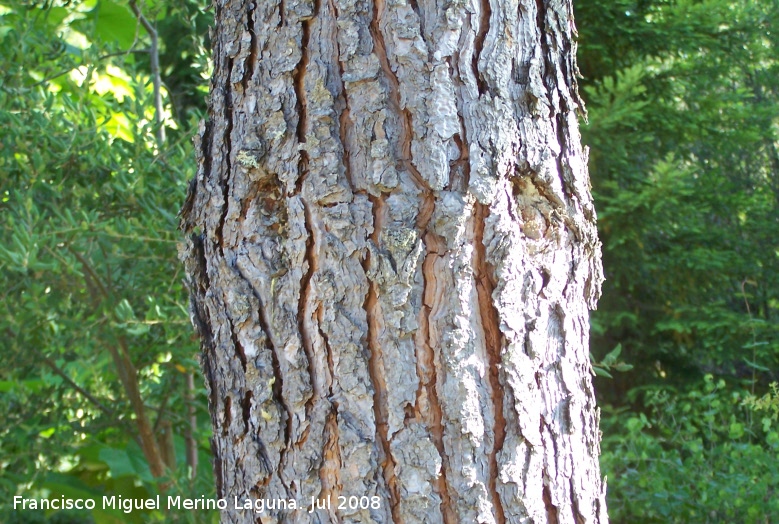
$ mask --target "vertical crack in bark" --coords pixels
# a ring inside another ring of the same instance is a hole
[[[310,334],[306,320],[311,318],[311,311],[307,308],[313,291],[311,280],[313,275],[318,269],[318,261],[314,234],[311,224],[310,211],[307,204],[302,200],[304,211],[304,226],[307,234],[305,255],[304,259],[307,269],[300,282],[300,287],[298,307],[298,326],[304,351],[307,357],[309,378],[313,392],[313,396],[307,400],[305,407],[306,418],[310,415],[315,399],[322,398],[322,392],[319,387],[316,378],[315,353],[311,332]]]
[[[245,351],[237,336],[235,327],[231,319],[228,317],[230,332],[235,354],[238,358],[241,364],[243,372],[246,373],[247,367],[247,361]]]
[[[348,131],[352,124],[350,118],[351,111],[348,97],[346,87],[343,81],[344,73],[344,65],[340,58],[341,54],[340,45],[338,41],[338,30],[336,30],[334,41],[334,48],[339,71],[339,78],[341,81],[341,91],[339,94],[343,107],[338,117],[339,129],[339,138],[343,149],[342,162],[344,166],[346,180],[351,190],[356,191],[353,181],[350,164],[351,152],[349,146],[348,135]],[[330,8],[338,21],[340,15],[339,11],[333,0],[328,0]]]
[[[266,340],[266,348],[269,352],[271,357],[273,372],[275,379],[272,386],[273,398],[282,409],[284,415],[280,417],[280,424],[283,424],[283,432],[285,445],[278,465],[281,484],[287,489],[281,470],[285,462],[285,457],[291,446],[291,439],[293,419],[293,412],[284,395],[284,380],[279,360],[277,349],[272,339],[271,320],[268,316],[267,308],[263,302],[260,294],[239,269],[238,274],[252,291],[258,306],[258,321]],[[244,371],[246,371],[245,362],[245,354],[241,345],[241,350],[244,355]]]
[[[479,25],[474,44],[474,53],[472,59],[473,73],[477,83],[479,94],[483,95],[488,92],[488,87],[479,71],[478,65],[481,55],[486,37],[490,27],[491,9],[490,0],[481,0],[480,5],[480,14]]]
[[[411,151],[411,144],[413,137],[412,117],[409,110],[401,106],[399,84],[398,78],[391,68],[388,58],[383,34],[380,27],[381,13],[385,7],[384,0],[374,0],[373,16],[369,29],[374,45],[374,52],[379,60],[380,65],[389,84],[389,94],[390,100],[395,107],[397,115],[400,116],[401,128],[400,146],[398,150],[402,164],[410,173],[416,184],[427,194],[433,191],[421,175],[413,162],[413,157]]]
[[[425,13],[421,10],[417,0],[409,0],[409,5],[416,15],[419,21],[419,30],[420,36],[427,50],[428,57],[428,61],[433,62],[433,51],[430,45],[426,36],[426,26]]]
[[[286,490],[288,487],[284,480],[281,470],[286,461],[286,456],[292,445],[291,439],[293,420],[293,409],[288,403],[284,395],[284,380],[276,348],[271,339],[271,333],[269,329],[268,319],[265,318],[265,309],[261,304],[260,321],[263,331],[265,331],[268,345],[272,359],[273,374],[275,379],[272,386],[272,390],[273,396],[283,409],[285,417],[281,417],[280,422],[284,425],[283,432],[285,445],[279,461],[279,477]]]
[[[210,437],[210,446],[214,462],[213,467],[215,476],[216,494],[217,498],[224,498],[225,494],[224,487],[224,481],[223,462],[217,444],[217,437]]]
[[[247,30],[250,36],[250,51],[245,63],[244,70],[244,76],[242,80],[242,85],[245,91],[248,87],[250,80],[254,77],[256,61],[258,54],[258,44],[256,36],[255,16],[256,2],[248,2],[247,11]]]
[[[241,400],[242,418],[244,425],[244,433],[248,434],[250,430],[251,412],[251,406],[252,402],[253,394],[251,390],[245,392],[243,399]]]
[[[233,59],[228,57],[227,66],[226,85],[221,86],[224,97],[224,114],[226,125],[224,135],[224,141],[225,149],[224,153],[225,163],[225,170],[224,175],[219,182],[222,188],[223,206],[215,233],[220,249],[222,256],[224,256],[224,251],[223,230],[229,207],[229,195],[230,183],[232,171],[231,166],[232,132],[233,128],[232,101],[232,88],[230,82],[233,66]]]
[[[390,441],[388,436],[387,389],[385,365],[382,351],[378,338],[380,314],[378,300],[377,284],[368,278],[368,290],[363,308],[366,312],[368,325],[368,331],[367,338],[369,354],[368,363],[368,370],[374,392],[373,397],[373,407],[376,424],[377,437],[383,451],[384,461],[381,465],[384,478],[390,497],[390,508],[392,516],[394,522],[400,522],[399,509],[400,498],[398,482],[395,472],[396,464],[391,452]],[[372,204],[374,230],[371,236],[372,243],[378,248],[384,221],[384,198],[369,197]],[[364,263],[364,269],[367,279],[372,260],[370,251]]]
[[[547,26],[546,22],[547,16],[546,10],[547,10],[546,0],[536,0],[537,12],[537,18],[536,22],[539,33],[539,38],[538,42],[541,49],[541,54],[543,61],[543,70],[541,73],[542,79],[546,92],[549,105],[552,110],[556,107],[553,99],[554,95],[558,92],[557,88],[555,72],[556,67],[550,56],[551,47],[550,40],[550,36],[547,31]]]
[[[475,206],[474,270],[481,322],[484,331],[485,341],[489,363],[489,369],[488,374],[490,394],[493,405],[495,424],[493,431],[493,447],[489,455],[489,490],[492,496],[495,509],[496,523],[501,524],[505,523],[505,515],[497,488],[499,473],[497,461],[497,454],[502,448],[506,434],[506,422],[503,411],[503,386],[500,379],[502,340],[499,324],[499,315],[494,305],[492,297],[494,286],[491,276],[491,271],[486,260],[485,253],[486,249],[483,240],[485,220],[489,210],[486,206],[477,202]]]
[[[321,301],[316,310],[318,332],[324,343],[329,374],[328,398],[331,404],[331,410],[327,416],[323,436],[324,443],[323,452],[323,459],[320,469],[320,482],[321,486],[320,497],[332,501],[338,500],[342,488],[340,474],[342,464],[339,439],[338,417],[339,403],[333,400],[333,386],[335,379],[334,361],[331,347],[327,335],[321,328],[323,320],[323,311]],[[337,507],[330,508],[330,518],[336,522],[340,522]]]
[[[228,433],[228,429],[232,422],[232,397],[226,396],[224,404],[224,417],[222,423],[222,437],[227,437]]]
[[[422,343],[417,345],[417,357],[418,363],[424,363],[430,369],[429,373],[418,372],[421,381],[423,379],[429,409],[424,415],[424,419],[430,431],[431,437],[441,459],[441,473],[434,483],[435,488],[441,498],[440,508],[445,524],[454,524],[458,522],[457,514],[449,493],[449,485],[447,479],[447,472],[450,467],[443,440],[444,429],[443,424],[443,413],[437,392],[437,370],[438,360],[430,340],[429,320],[433,305],[432,301],[433,295],[429,287],[434,280],[435,270],[435,259],[442,256],[438,249],[444,246],[444,241],[432,232],[425,232],[423,239],[425,245],[426,253],[422,266],[423,280],[423,294],[422,317],[420,324]],[[428,292],[432,294],[428,301]]]
[[[321,485],[320,498],[321,499],[337,502],[342,488],[341,483],[340,472],[342,465],[340,450],[339,436],[337,416],[337,404],[333,403],[331,411],[328,414],[326,419],[323,436],[324,444],[322,465],[320,469],[320,481]],[[337,504],[333,504],[328,512],[332,522],[340,523],[341,521],[337,511]]]
[[[305,179],[308,174],[308,168],[309,160],[308,153],[303,144],[306,144],[306,136],[308,123],[306,90],[305,87],[305,78],[310,57],[310,53],[308,48],[309,44],[312,22],[319,12],[319,4],[316,0],[314,7],[314,12],[311,18],[302,21],[301,26],[302,31],[301,44],[301,49],[302,53],[301,58],[293,73],[293,84],[296,97],[296,112],[299,118],[296,133],[299,144],[300,159],[299,164],[299,174],[296,184],[296,189],[295,194],[300,194],[302,190],[302,186]]]
[[[350,159],[351,155],[349,146],[348,145],[348,134],[347,129],[350,125],[350,110],[345,88],[343,90],[343,97],[345,106],[339,116],[339,133],[343,151],[343,156],[342,160],[345,171],[344,171],[346,179],[350,189],[354,192],[356,191],[353,181],[350,165]]]
[[[549,484],[551,478],[548,472],[548,466],[546,463],[543,467],[542,477],[543,481],[543,499],[548,519],[548,524],[558,524],[559,520],[560,509],[556,506],[552,500]],[[539,432],[541,435],[544,443],[544,447],[548,447],[551,439],[551,445],[553,449],[553,457],[560,457],[555,433],[546,420],[542,413],[539,421],[540,427]],[[540,385],[541,374],[536,372],[536,380],[538,383],[539,390],[541,390],[541,383]],[[547,434],[551,437],[548,441],[545,437],[545,429]],[[570,495],[573,496],[572,492]]]
[[[324,311],[322,306],[322,302],[318,302],[317,307],[314,313],[316,315],[317,323],[317,330],[320,337],[322,339],[325,350],[329,376],[328,379],[328,400],[338,409],[338,402],[334,400],[334,395],[333,388],[335,381],[336,374],[335,373],[333,353],[328,336],[321,327],[324,321]]]
[[[543,500],[547,514],[547,520],[548,524],[558,524],[558,510],[556,506],[552,503],[550,490],[548,485],[544,482],[543,491]]]
[[[573,522],[576,524],[584,524],[585,522],[584,516],[580,514],[578,503],[575,494],[578,492],[575,488],[573,478],[569,478],[569,491],[571,498],[571,505],[573,517]],[[597,511],[595,514],[597,515]]]

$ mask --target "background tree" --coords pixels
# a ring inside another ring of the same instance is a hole
[[[767,522],[779,519],[776,414],[749,409],[743,402],[767,392],[779,368],[777,220],[779,216],[777,184],[777,83],[776,40],[779,11],[777,2],[705,0],[645,1],[622,0],[615,2],[584,1],[576,4],[582,35],[581,61],[591,125],[583,129],[584,139],[591,147],[590,162],[604,254],[606,282],[599,309],[593,316],[593,352],[598,360],[617,346],[633,370],[596,384],[604,410],[604,469],[609,475],[611,517],[623,522]]]
[[[192,176],[188,123],[157,112],[154,102],[154,76],[150,68],[151,38],[128,5],[110,2],[27,3],[0,1],[0,187],[0,326],[3,367],[0,371],[0,497],[7,502],[18,494],[28,497],[146,497],[168,489],[199,495],[213,492],[207,426],[202,388],[195,389],[196,347],[186,316],[186,303],[180,271],[176,273],[176,209],[184,197],[187,179]],[[68,522],[140,522],[149,519],[172,521],[194,520],[194,515],[139,512],[130,515],[99,509],[89,514],[54,515]],[[146,5],[141,13],[146,22],[168,17],[196,25],[185,13],[193,4],[171,2],[155,11]],[[45,521],[45,512],[13,512],[5,502],[0,509],[0,522]],[[188,57],[192,68],[205,64],[205,58],[179,38],[174,49]],[[176,74],[163,57],[160,63],[168,81]],[[161,50],[168,41],[164,27],[156,36]],[[166,143],[157,141],[162,121],[168,129]],[[196,518],[199,523],[210,518],[205,512]]]
[[[606,508],[598,464],[599,434],[588,352],[588,312],[599,294],[601,275],[595,220],[579,133],[571,2],[442,4],[367,2],[218,2],[215,8],[214,63],[208,122],[200,129],[198,173],[183,212],[183,229],[190,234],[184,256],[193,297],[193,320],[202,338],[204,372],[209,383],[218,496],[258,499],[332,497],[333,505],[311,515],[281,511],[269,512],[288,520],[363,522],[606,522]],[[226,522],[255,522],[251,511],[225,511]],[[337,496],[347,496],[346,507],[337,508]]]

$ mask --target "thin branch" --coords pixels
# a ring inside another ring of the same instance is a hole
[[[67,248],[77,259],[81,264],[84,269],[92,278],[99,288],[100,291],[104,298],[109,298],[110,296],[102,281],[86,259],[78,252],[69,245],[68,244]]]
[[[125,390],[136,417],[136,423],[142,443],[142,447],[152,473],[155,477],[163,476],[165,469],[165,465],[160,448],[145,410],[145,404],[141,396],[138,382],[137,371],[130,358],[128,342],[124,336],[118,335],[119,351],[112,347],[108,348],[118,367],[124,371],[120,375]]]
[[[70,72],[83,66],[85,64],[80,64],[64,70],[45,78],[26,87],[27,90],[45,84]],[[138,50],[128,49],[127,51],[115,52],[99,56],[94,60],[101,61],[108,58],[130,54],[138,54],[149,53],[150,49],[142,49]]]
[[[112,420],[113,424],[122,427],[128,427],[127,423],[117,418],[116,413],[105,405],[98,399],[71,379],[57,364],[36,347],[31,346],[32,351],[36,354],[41,361],[75,391],[96,407]],[[15,334],[8,328],[6,331],[10,336],[15,338]]]
[[[169,390],[173,385],[175,381],[175,375],[173,375],[174,379],[169,380],[165,385],[162,392],[163,399],[161,403],[157,409],[157,416],[155,421],[153,425],[153,431],[156,435],[160,428],[163,417],[167,408],[167,405],[171,395],[170,396]]]
[[[138,20],[149,35],[151,40],[150,55],[150,65],[154,94],[155,120],[158,127],[157,134],[158,141],[160,146],[165,142],[165,134],[163,122],[163,113],[161,93],[161,78],[159,64],[159,51],[158,34],[155,28],[143,14],[137,4],[136,0],[130,0],[129,5]]]
[[[116,238],[147,242],[152,242],[176,244],[180,241],[174,239],[156,238],[137,235],[127,235],[115,233],[110,233],[106,231],[96,229],[90,226],[88,231],[97,235],[103,235],[109,238]],[[41,236],[53,236],[66,234],[76,232],[84,232],[85,230],[79,226],[74,228],[69,228],[49,231],[41,234]]]
[[[129,344],[124,336],[118,334],[117,338],[119,350],[111,344],[107,344],[107,348],[112,358],[125,393],[136,416],[135,422],[141,441],[141,445],[153,476],[158,477],[164,475],[165,467],[158,443],[153,433],[151,425],[145,411],[145,405],[140,393],[137,371],[131,360],[129,352]],[[104,284],[84,256],[68,245],[68,250],[76,257],[99,288],[100,292],[105,299],[109,299],[110,295]]]
[[[61,378],[73,389],[110,418],[115,419],[115,413],[107,407],[91,394],[76,383],[61,369],[49,358],[36,349],[34,350],[42,360],[45,365]],[[120,425],[125,425],[119,421],[118,421]]]

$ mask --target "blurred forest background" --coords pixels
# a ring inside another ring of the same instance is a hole
[[[45,0],[35,1],[0,0],[0,463],[0,501],[10,501],[14,495],[53,497],[150,496],[160,493],[213,497],[214,485],[208,440],[210,423],[177,252],[177,214],[195,167],[191,139],[204,113],[209,74],[208,29],[213,19],[205,0]],[[592,355],[602,416],[602,468],[608,479],[609,512],[615,523],[779,523],[779,187],[779,0],[576,0],[581,85],[589,115],[581,130],[589,152],[607,279],[599,309],[592,316]],[[214,512],[15,512],[7,506],[0,508],[0,521],[10,523],[217,522]]]

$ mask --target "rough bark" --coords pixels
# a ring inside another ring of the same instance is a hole
[[[209,390],[218,496],[229,499],[295,499],[301,505],[330,497],[331,507],[314,510],[223,511],[222,522],[606,523],[605,486],[598,469],[599,431],[588,353],[588,307],[595,306],[602,280],[595,217],[576,118],[583,105],[577,95],[573,16],[570,0],[281,0],[277,1],[217,0],[210,113],[196,141],[200,164],[181,217],[188,238],[182,251],[192,295],[192,319],[202,338],[202,364]],[[337,496],[378,497],[371,508],[337,509]]]

